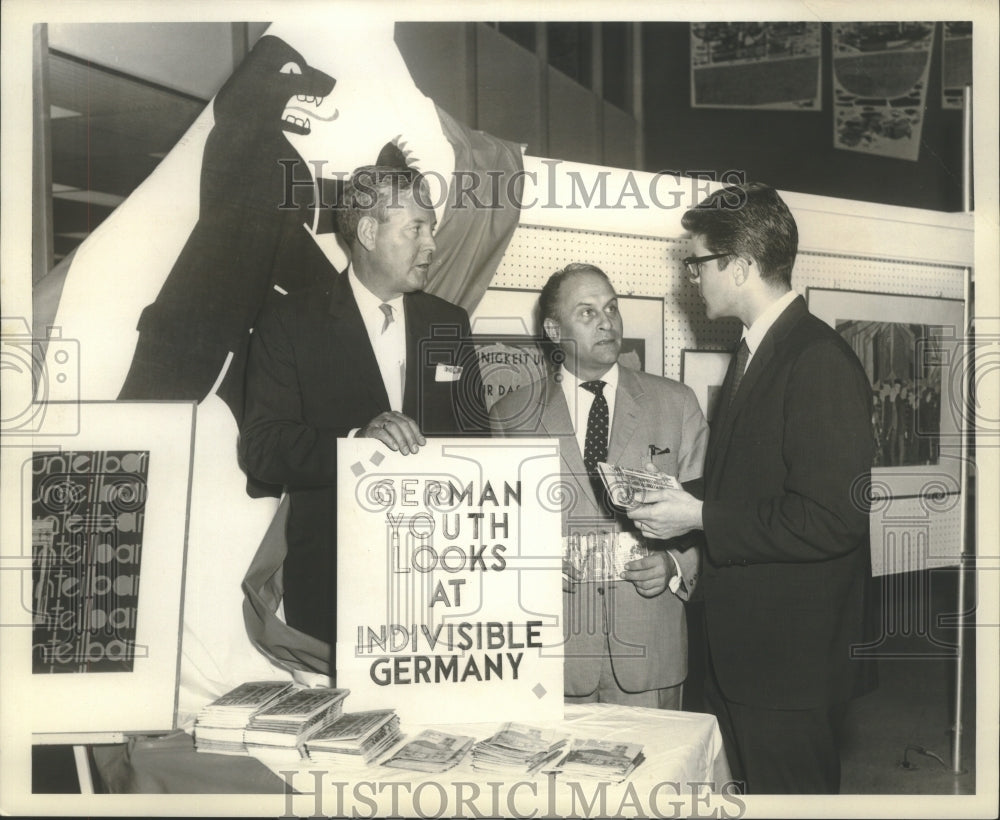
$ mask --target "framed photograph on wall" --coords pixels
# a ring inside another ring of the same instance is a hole
[[[164,731],[175,728],[177,703],[182,605],[196,406],[194,402],[86,402],[48,402],[38,430],[45,438],[15,452],[19,460],[21,525],[25,552],[30,551],[30,570],[22,573],[20,599],[25,641],[16,663],[5,670],[20,677],[35,736]]]
[[[544,375],[553,346],[540,333],[537,305],[539,292],[532,290],[489,288],[471,318],[473,334],[477,342],[487,408],[509,391],[528,384]],[[663,298],[618,296],[618,301],[624,327],[624,336],[619,359],[619,365],[659,375],[663,375]]]
[[[960,419],[965,407],[965,390],[967,347],[964,335],[964,305],[963,300],[815,288],[808,288],[806,296],[810,312],[831,325],[850,345],[863,365],[872,388],[872,423],[876,446],[872,486],[874,495],[897,497],[951,494],[959,492],[960,458]]]
[[[707,351],[692,349],[686,349],[681,351],[681,382],[693,389],[706,419],[712,420],[731,357],[731,353],[727,351]]]

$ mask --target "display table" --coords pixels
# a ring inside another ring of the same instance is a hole
[[[288,787],[301,794],[285,798],[296,815],[310,816],[321,806],[321,815],[428,816],[474,815],[473,806],[484,816],[570,813],[592,803],[595,816],[602,800],[611,815],[624,802],[634,807],[629,813],[670,815],[672,801],[689,799],[694,795],[723,791],[730,775],[716,719],[712,715],[600,704],[566,705],[564,721],[547,724],[573,736],[643,744],[646,760],[624,783],[612,784],[595,780],[571,781],[545,774],[503,782],[499,776],[474,771],[469,756],[458,766],[438,775],[357,763],[327,769],[288,751],[253,758],[195,753],[190,736],[178,732],[161,738],[134,739],[114,753],[108,748],[94,747],[100,770],[111,791],[190,793],[282,793]],[[484,723],[434,725],[441,731],[470,735],[480,741],[492,735],[503,721],[493,720]],[[424,726],[403,725],[404,733],[412,739]],[[462,810],[462,801],[473,801]]]

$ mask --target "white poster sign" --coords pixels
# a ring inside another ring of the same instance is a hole
[[[557,441],[547,440],[430,439],[418,454],[403,456],[370,439],[346,439],[339,442],[337,685],[351,690],[349,709],[395,708],[403,721],[422,723],[497,720],[562,719],[562,679],[560,472]]]

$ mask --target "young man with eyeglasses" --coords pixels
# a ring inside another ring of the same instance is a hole
[[[840,768],[834,718],[843,704],[871,684],[871,670],[850,653],[868,637],[868,587],[870,576],[867,503],[874,446],[871,429],[871,390],[862,367],[851,349],[835,331],[811,314],[789,284],[798,242],[795,220],[775,190],[758,182],[720,190],[683,216],[682,223],[691,236],[693,255],[685,260],[689,279],[699,286],[709,318],[738,317],[744,325],[743,339],[727,374],[711,429],[705,467],[704,501],[680,490],[656,491],[631,515],[644,534],[662,538],[701,528],[707,549],[702,579],[710,664],[705,696],[718,717],[734,776],[745,781],[748,793],[838,793]]]

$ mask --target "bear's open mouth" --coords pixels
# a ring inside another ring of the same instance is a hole
[[[321,96],[317,97],[309,95],[296,95],[295,100],[290,100],[282,114],[282,122],[284,130],[300,134],[311,134],[311,119],[318,119],[324,121],[334,121],[339,115],[339,109],[333,108],[332,113],[324,116],[319,110],[326,98]]]

